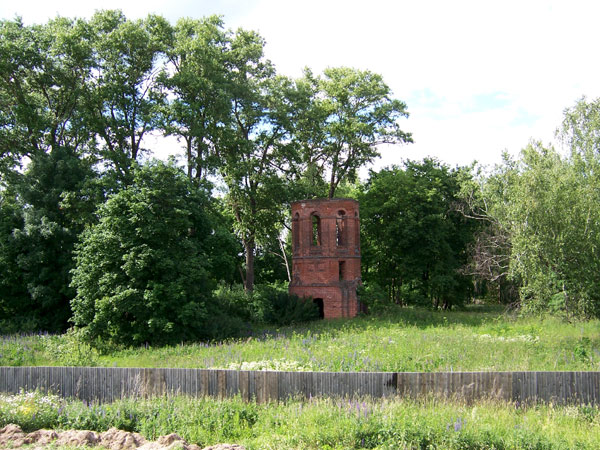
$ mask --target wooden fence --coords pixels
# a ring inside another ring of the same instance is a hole
[[[55,392],[64,397],[73,397],[88,401],[108,402],[122,397],[158,395],[176,393],[194,396],[230,397],[238,395],[245,399],[255,399],[259,402],[287,399],[291,396],[304,397],[360,397],[369,396],[375,398],[399,396],[417,397],[431,395],[445,397],[457,397],[466,401],[490,398],[523,403],[550,402],[557,404],[600,404],[600,372],[458,372],[418,373],[373,372],[292,372],[213,370],[203,369],[42,367],[0,367],[0,392],[17,393],[20,389],[31,390],[38,389]]]

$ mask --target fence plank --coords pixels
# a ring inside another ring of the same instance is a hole
[[[266,371],[259,371],[254,373],[255,389],[256,397],[256,401],[260,403],[266,403]]]
[[[226,370],[226,396],[229,398],[236,396],[239,392],[239,372],[234,370]]]
[[[249,375],[248,371],[240,371],[239,374],[239,386],[241,398],[244,400],[249,401],[251,398],[249,391]]]
[[[375,398],[395,396],[406,397],[416,397],[426,395],[445,397],[457,396],[468,402],[483,398],[492,398],[523,403],[548,402],[555,404],[589,404],[596,405],[600,403],[600,372],[451,372],[447,373],[319,372],[238,371],[202,369],[164,369],[61,367],[0,367],[0,392],[18,393],[20,389],[32,390],[39,389],[89,401],[109,402],[125,396],[147,396],[179,393],[192,396],[211,396],[223,398],[239,395],[246,400],[255,399],[260,402],[288,399],[293,396],[308,398],[316,396],[328,396],[344,398],[370,396]]]

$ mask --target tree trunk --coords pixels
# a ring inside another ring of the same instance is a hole
[[[289,283],[290,282],[292,281],[290,269],[287,256],[285,250],[283,242],[280,238],[278,241],[282,255],[282,256],[284,260],[288,278]]]
[[[193,178],[193,165],[192,144],[192,138],[185,135],[186,145],[187,167],[187,171],[188,179],[192,180]]]
[[[332,171],[332,173],[329,186],[328,197],[329,199],[333,199],[334,197],[336,186],[335,174]]]
[[[244,245],[246,258],[246,267],[245,288],[246,293],[252,293],[254,285],[254,271],[255,243],[253,239],[246,241],[244,241]]]

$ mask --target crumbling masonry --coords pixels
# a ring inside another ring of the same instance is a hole
[[[292,203],[292,245],[293,249],[292,278],[289,288],[290,293],[303,297],[311,297],[319,307],[321,318],[355,317],[361,311],[357,295],[357,288],[360,282],[360,253],[359,206],[357,201],[350,199],[318,199],[300,201]]]

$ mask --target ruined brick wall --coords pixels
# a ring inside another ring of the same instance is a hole
[[[321,305],[323,318],[352,317],[357,315],[360,309],[356,291],[360,281],[360,251],[359,206],[357,201],[350,199],[318,199],[301,201],[292,203],[292,245],[293,249],[292,278],[289,289],[290,293],[300,296],[310,296]]]

